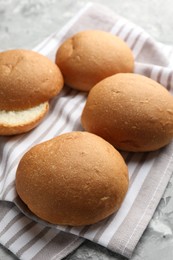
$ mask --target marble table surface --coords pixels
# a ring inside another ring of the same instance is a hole
[[[53,32],[58,31],[71,18],[75,15],[77,11],[85,5],[88,1],[80,0],[66,0],[62,1],[50,0],[0,0],[0,50],[12,48],[32,48]],[[93,0],[92,2],[102,3],[108,6],[115,12],[129,19],[142,27],[157,40],[166,44],[173,45],[173,1],[171,0],[120,0]],[[135,250],[132,260],[173,260],[173,179],[172,177],[154,215]],[[75,252],[65,258],[67,260],[83,260],[87,259],[94,260],[124,260],[126,259],[100,246],[86,240]],[[17,259],[14,255],[0,245],[0,260],[12,260]]]

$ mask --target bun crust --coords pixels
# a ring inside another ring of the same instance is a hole
[[[35,127],[40,123],[47,113],[49,109],[49,104],[50,103],[46,102],[36,107],[31,108],[27,110],[17,111],[1,111],[0,109],[0,135],[14,135],[24,133],[29,131]]]
[[[95,85],[90,92],[85,106],[83,111],[81,120],[84,129],[100,136],[108,141],[118,149],[137,152],[142,151],[150,151],[159,149],[169,143],[173,137],[173,97],[163,86],[151,79],[144,76],[133,74],[124,74],[122,73],[109,77]]]
[[[57,51],[56,58],[56,63],[61,70],[64,77],[65,83],[70,86],[79,90],[85,91],[89,91],[94,85],[103,79],[114,74],[122,72],[133,72],[134,66],[134,59],[131,51],[127,44],[119,38],[107,32],[94,30],[90,30],[86,31],[83,31],[76,34],[72,37],[66,40],[60,47]]]
[[[118,210],[124,198],[128,188],[128,176],[127,167],[121,155],[111,145],[101,138],[90,133],[84,132],[72,132],[57,137],[34,147],[26,153],[19,163],[16,176],[16,189],[19,196],[27,205],[31,211],[39,217],[51,223],[57,224],[77,226],[95,223],[103,219]]]
[[[29,109],[28,108],[36,106],[47,101],[59,93],[63,86],[63,80],[62,75],[58,67],[46,57],[33,51],[27,50],[8,50],[10,51],[1,52],[0,55],[0,110],[8,110],[8,111]]]

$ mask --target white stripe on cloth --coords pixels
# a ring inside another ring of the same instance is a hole
[[[0,227],[0,233],[3,232],[3,231],[10,222],[12,220],[14,220],[12,219],[18,215],[18,212],[14,211],[14,210],[12,207],[1,220],[0,223],[1,224]],[[1,235],[0,237],[1,239]]]
[[[19,232],[24,227],[30,223],[34,221],[30,220],[32,219],[26,218],[23,214],[22,217],[18,219],[13,223],[12,224],[6,231],[2,236],[1,234],[1,240],[2,240],[4,244],[8,243],[8,242],[14,235],[15,234]],[[19,212],[18,214],[15,216],[19,216]],[[11,237],[9,237],[9,234],[11,234]],[[22,221],[22,225],[21,227],[21,223]]]
[[[47,247],[53,251],[49,252],[44,250],[44,255],[45,259],[53,259],[57,256],[61,259],[67,255],[82,243],[84,240],[70,234],[64,233],[58,230],[54,229],[46,228],[42,225],[33,221],[32,219],[28,218],[20,212],[16,206],[11,207],[12,204],[2,202],[0,205],[0,243],[13,252],[18,257],[22,260],[28,260],[32,258],[36,259],[42,259],[43,257],[41,252],[41,258],[40,257],[40,252]],[[7,213],[5,215],[3,211]],[[59,244],[56,243],[59,242]]]
[[[124,216],[127,215],[133,204],[139,192],[141,187],[148,175],[150,170],[156,159],[155,157],[153,158],[148,158],[148,161],[145,161],[145,163],[140,169],[133,184],[130,188],[128,192],[121,208],[116,215],[112,222],[105,231],[102,235],[99,240],[99,243],[105,246],[107,246],[110,240],[119,227],[122,223],[124,219]],[[105,239],[106,237],[110,239]],[[150,153],[148,156],[150,157]]]
[[[25,233],[12,244],[9,248],[9,249],[13,250],[16,248],[18,248],[18,252],[17,253],[21,259],[31,259],[44,247],[57,235],[58,231],[57,232],[57,233],[52,230],[53,229],[44,228],[44,230],[42,226],[34,226],[30,231],[30,232]]]

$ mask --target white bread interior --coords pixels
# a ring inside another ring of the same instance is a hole
[[[0,135],[11,135],[23,133],[28,131],[34,128],[41,121],[48,111],[49,109],[49,104],[48,102],[44,102],[37,106],[24,110],[10,111],[0,110]]]

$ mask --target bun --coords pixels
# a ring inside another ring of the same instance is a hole
[[[93,30],[86,30],[78,33],[64,42],[57,51],[56,58],[56,63],[60,68],[64,77],[65,83],[70,86],[79,90],[85,91],[89,91],[94,85],[103,79],[114,74],[122,72],[133,72],[134,66],[134,59],[132,53],[130,49],[124,41],[108,32]]]
[[[128,188],[128,176],[127,167],[121,155],[107,142],[98,136],[85,132],[73,132],[62,135],[43,143],[37,145],[27,152],[21,160],[18,167],[16,177],[16,188],[17,192],[20,197],[33,213],[42,219],[54,224],[68,225],[77,226],[95,223],[101,220],[118,210],[124,198]]]
[[[59,93],[63,86],[63,78],[59,68],[46,57],[40,54],[33,51],[27,50],[8,50],[10,51],[1,52],[0,56],[0,121],[0,129],[3,123],[1,119],[5,112],[8,118],[9,112],[16,116],[15,120],[17,123],[19,119],[16,117],[20,114],[16,111],[24,111],[21,113],[25,113],[25,110],[36,107],[48,101]],[[42,112],[40,109],[40,114],[35,116],[34,122],[40,120],[44,113],[46,107],[47,110],[49,104],[42,106]],[[7,122],[8,128],[8,134],[12,134],[17,133],[17,129],[21,130],[21,125],[17,126],[16,124],[16,131],[12,128],[10,133],[10,122]],[[1,128],[0,133],[5,132]],[[26,110],[26,116],[28,113]],[[33,111],[34,114],[34,108]],[[29,118],[28,121],[29,124]]]
[[[49,104],[50,103],[46,102],[35,107],[27,109],[28,110],[14,111],[7,111],[1,110],[0,113],[0,135],[13,135],[27,132],[29,131],[38,125],[45,116],[47,113],[49,109]]]
[[[85,106],[83,111],[81,120],[84,129],[100,136],[112,144],[118,149],[127,151],[140,152],[151,151],[159,149],[169,143],[173,137],[173,96],[162,86],[153,80],[141,75],[126,73],[127,74],[122,73],[107,78],[95,85],[90,92]]]

